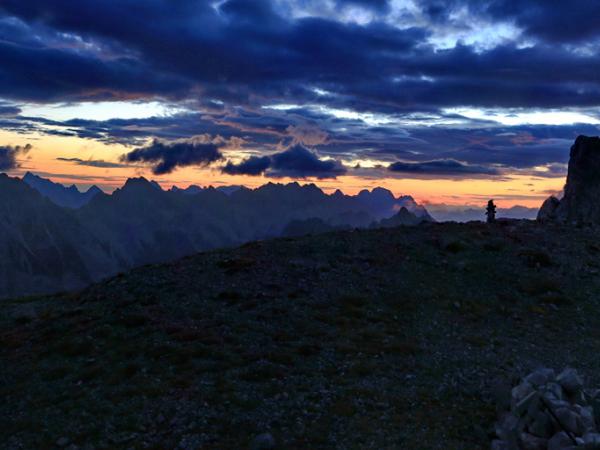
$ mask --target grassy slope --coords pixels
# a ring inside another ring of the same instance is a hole
[[[90,444],[102,448],[246,448],[253,435],[270,430],[285,449],[332,448],[482,449],[489,445],[488,431],[496,418],[489,388],[494,379],[521,375],[541,364],[559,368],[571,363],[591,377],[600,375],[600,327],[599,232],[542,227],[534,223],[506,226],[434,224],[423,227],[334,233],[317,236],[253,243],[234,250],[207,252],[170,264],[145,267],[94,286],[78,294],[0,302],[0,441],[7,448],[55,448],[55,442],[62,437],[77,445]]]

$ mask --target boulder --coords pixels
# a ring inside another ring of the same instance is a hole
[[[547,383],[554,379],[556,377],[554,369],[544,368],[540,368],[525,377],[525,381],[535,387],[538,387]]]
[[[560,422],[561,427],[576,435],[580,435],[582,430],[581,421],[578,415],[573,411],[567,408],[560,408],[556,410],[555,409],[554,413],[556,417]]]
[[[548,441],[545,439],[537,437],[527,433],[522,433],[520,437],[521,448],[525,450],[547,450]]]
[[[557,220],[557,210],[561,201],[555,196],[552,196],[545,200],[540,209],[537,216],[537,220],[541,222],[549,222]]]
[[[574,446],[573,442],[565,432],[560,432],[553,436],[548,442],[548,450],[564,450],[569,449]]]
[[[567,393],[573,395],[578,393],[582,390],[583,386],[583,381],[575,369],[571,368],[566,368],[559,374],[556,380]]]

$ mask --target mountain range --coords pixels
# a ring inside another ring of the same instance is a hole
[[[67,187],[36,175],[28,171],[22,179],[27,184],[49,199],[54,203],[60,206],[71,208],[79,208],[90,202],[93,197],[103,191],[95,185],[91,187],[86,191],[82,192],[74,185]]]
[[[288,235],[301,235],[330,230],[418,224],[423,221],[433,221],[426,210],[409,196],[396,197],[386,189],[363,190],[355,196],[345,195],[339,190],[329,196],[313,184],[266,184],[256,189],[235,186],[226,188],[198,187],[162,189],[158,183],[141,178],[133,178],[109,195],[94,186],[82,193],[74,186],[66,187],[28,172],[22,179],[0,175],[0,230],[2,234],[0,245],[0,297],[38,294],[80,288],[104,277],[141,265],[168,261],[203,250],[237,245],[250,241]]]

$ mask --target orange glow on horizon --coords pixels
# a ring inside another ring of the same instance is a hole
[[[11,145],[31,144],[33,148],[28,154],[20,156],[20,167],[9,174],[21,177],[27,170],[66,185],[74,184],[84,189],[94,184],[108,193],[123,185],[127,178],[141,176],[155,180],[166,190],[174,185],[184,188],[193,184],[201,186],[243,185],[253,189],[269,182],[286,183],[297,181],[301,184],[314,183],[326,192],[331,193],[338,189],[347,194],[357,194],[360,190],[378,187],[387,188],[396,195],[412,195],[419,204],[444,203],[450,205],[482,205],[493,197],[499,207],[517,206],[539,207],[546,197],[561,190],[564,183],[564,178],[547,178],[517,175],[501,179],[423,179],[394,177],[364,178],[353,175],[346,175],[335,179],[319,180],[315,179],[295,180],[286,178],[276,179],[266,177],[232,176],[221,173],[217,168],[205,168],[185,167],[167,175],[156,176],[146,167],[119,167],[111,168],[93,167],[57,160],[57,158],[77,158],[83,160],[100,160],[108,162],[118,162],[120,156],[131,149],[120,144],[105,144],[98,141],[69,137],[38,135],[21,135],[0,130],[0,143]]]

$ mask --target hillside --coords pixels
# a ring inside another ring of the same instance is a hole
[[[113,271],[119,265],[108,248],[87,229],[71,210],[56,205],[23,182],[0,173],[0,298],[32,293],[53,292],[58,288],[67,289],[80,288]]]
[[[499,382],[506,383],[541,365],[558,369],[573,364],[597,386],[600,375],[600,321],[599,308],[600,230],[516,221],[489,226],[482,224],[430,224],[419,227],[334,232],[322,235],[255,242],[239,248],[198,254],[170,264],[141,267],[77,293],[0,302],[0,440],[6,448],[118,448],[246,449],[257,435],[270,432],[282,449],[331,448],[488,449],[495,413],[493,395]]]
[[[305,223],[320,222],[324,230],[365,228],[394,216],[394,224],[414,224],[431,219],[425,209],[408,196],[395,197],[390,191],[379,188],[361,191],[357,196],[345,195],[339,191],[329,196],[312,183],[302,186],[298,183],[280,184],[269,183],[256,189],[239,188],[225,191],[213,187],[164,190],[155,182],[133,177],[109,196],[94,188],[83,194],[73,186],[68,188],[28,173],[22,180],[0,175],[0,198],[7,198],[0,210],[0,256],[0,299],[22,295],[39,295],[81,288],[106,277],[145,264],[171,261],[204,250],[236,246],[249,241],[286,235],[291,224],[293,233],[303,235],[314,231]]]

